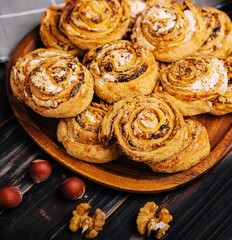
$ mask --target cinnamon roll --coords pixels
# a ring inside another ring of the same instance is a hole
[[[128,4],[127,5],[125,1],[120,4],[118,0],[105,1],[101,0],[81,0],[77,1],[67,1],[63,11],[61,15],[60,22],[60,28],[69,39],[76,45],[82,49],[87,50],[91,49],[115,40],[121,39],[126,32],[130,19],[130,12]]]
[[[152,93],[158,77],[158,65],[152,53],[141,47],[126,40],[120,40],[107,44],[101,47],[90,50],[85,56],[83,62],[93,75],[95,83],[95,92],[100,98],[105,100],[110,103],[120,100],[126,97],[135,96],[143,94],[148,94]]]
[[[123,152],[131,159],[135,161],[148,163],[151,164],[161,161],[171,156],[179,151],[186,131],[186,125],[182,115],[177,107],[170,102],[154,95],[142,96],[124,99],[114,103],[112,110],[107,113],[103,119],[99,132],[99,138],[103,144],[107,144],[113,136],[116,137],[118,143]]]
[[[105,163],[117,159],[121,153],[116,146],[115,142],[111,142],[108,146],[104,146],[98,139],[98,131],[101,124],[103,118],[108,110],[108,106],[102,102],[100,104],[91,102],[93,103],[85,110],[81,113],[76,116],[71,118],[61,119],[58,125],[57,132],[58,141],[62,143],[68,154],[78,159],[89,162],[94,163]]]
[[[207,132],[204,126],[199,122],[193,119],[185,120],[187,127],[187,129],[180,151],[172,156],[162,161],[152,164],[148,164],[151,169],[155,172],[169,173],[173,173],[181,171],[184,171],[197,164],[209,155],[210,151],[210,145]]]
[[[31,71],[25,82],[24,92],[26,104],[39,114],[46,117],[65,118],[75,116],[86,109],[92,100],[93,96],[93,79],[89,71],[79,62],[77,58],[70,55],[71,56],[59,56],[51,57],[47,59]]]
[[[227,90],[224,94],[213,101],[213,107],[210,112],[211,114],[218,115],[222,115],[230,113],[232,113],[232,56],[229,56],[225,62],[225,65],[227,70],[228,80],[228,85]]]
[[[160,4],[153,5],[143,11],[141,16],[139,16],[133,29],[131,37],[132,41],[136,42],[140,45],[145,47],[152,52],[157,60],[165,62],[174,62],[195,53],[206,40],[206,29],[200,9],[194,5],[190,0],[186,0],[182,3],[170,4]]]
[[[12,68],[10,76],[10,82],[11,88],[15,97],[20,101],[23,102],[25,101],[24,89],[25,81],[28,76],[33,69],[37,67],[40,63],[53,56],[70,56],[69,54],[61,50],[51,49],[40,48],[30,52],[24,56],[18,59],[16,63]]]
[[[223,62],[213,57],[188,57],[183,60],[178,61],[169,65],[160,76],[160,84],[155,88],[155,92],[159,94],[164,97],[170,99],[177,105],[184,116],[188,116],[200,114],[209,112],[212,108],[212,101],[218,97],[226,92],[228,83],[227,77],[227,73],[225,68]]]
[[[77,56],[83,56],[85,52],[81,49],[74,45],[62,31],[60,31],[59,26],[60,17],[62,12],[64,8],[63,6],[51,6],[53,7],[48,7],[44,12],[41,18],[40,23],[40,34],[42,41],[45,46],[49,48],[53,48],[61,50],[66,51],[71,54]]]
[[[207,55],[214,56],[218,58],[223,59],[230,55],[232,51],[232,23],[229,17],[226,13],[214,8],[210,7],[203,7],[202,12],[206,26],[207,26],[207,39],[201,47],[197,52],[196,54],[199,55]]]

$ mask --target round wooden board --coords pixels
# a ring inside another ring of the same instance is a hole
[[[232,147],[232,114],[221,116],[213,116],[208,114],[195,117],[207,128],[211,147],[211,152],[209,156],[197,165],[186,171],[174,174],[158,174],[151,171],[149,167],[142,163],[138,163],[130,160],[124,157],[112,162],[104,164],[91,164],[75,159],[67,154],[61,144],[57,141],[56,134],[56,129],[59,119],[45,118],[37,114],[23,104],[17,101],[10,88],[9,80],[11,67],[13,66],[18,58],[35,49],[43,46],[40,39],[38,26],[26,35],[18,44],[15,48],[12,54],[8,65],[7,76],[7,91],[12,108],[20,123],[37,144],[45,151],[60,163],[80,175],[105,186],[129,192],[138,193],[156,193],[175,189],[195,179],[208,171],[214,166],[229,152]]]

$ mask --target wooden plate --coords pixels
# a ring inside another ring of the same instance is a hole
[[[197,165],[186,171],[174,174],[157,174],[150,170],[150,168],[144,164],[135,162],[123,157],[113,162],[102,164],[91,164],[75,159],[67,154],[63,147],[56,139],[56,129],[59,119],[45,118],[37,114],[23,104],[17,101],[10,88],[9,81],[10,72],[11,68],[19,57],[35,49],[43,46],[40,39],[38,26],[30,32],[18,43],[11,56],[8,67],[7,74],[7,91],[12,108],[20,123],[37,144],[45,151],[60,163],[80,175],[100,184],[113,188],[129,192],[142,193],[156,193],[175,189],[195,179],[208,171],[214,166],[229,152],[232,147],[232,113],[221,117],[206,114],[196,117],[207,129],[211,146],[211,152],[209,156]]]

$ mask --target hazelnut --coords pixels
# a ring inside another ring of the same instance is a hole
[[[38,159],[40,160],[36,160],[32,161],[30,168],[30,175],[33,180],[37,183],[39,183],[46,180],[50,175],[52,171],[52,168],[50,162],[47,162],[49,161]]]
[[[85,186],[84,182],[80,179],[76,177],[71,177],[61,184],[61,193],[67,198],[71,200],[76,200],[82,198],[83,194],[84,196],[86,186]]]
[[[22,201],[22,193],[18,187],[14,186],[6,186],[1,188],[0,189],[0,208],[12,208],[18,206]]]

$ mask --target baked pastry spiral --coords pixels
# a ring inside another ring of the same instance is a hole
[[[130,25],[131,27],[135,24],[136,20],[142,11],[148,7],[155,4],[162,3],[164,3],[171,4],[175,2],[172,0],[121,0],[127,2],[130,7]]]
[[[211,114],[218,115],[222,115],[230,113],[232,113],[232,55],[225,60],[225,64],[227,71],[228,81],[228,85],[227,90],[224,94],[213,101],[213,107],[210,112]]]
[[[16,63],[12,68],[10,76],[10,82],[11,88],[15,97],[20,101],[23,102],[25,101],[24,89],[25,81],[28,76],[32,70],[38,66],[41,62],[45,61],[49,58],[53,56],[70,56],[69,54],[61,50],[51,49],[40,48],[30,52],[24,56],[18,59]]]
[[[207,157],[210,152],[210,145],[207,132],[205,128],[201,123],[196,120],[192,119],[185,120],[187,127],[187,129],[180,151],[172,156],[162,161],[152,164],[148,164],[154,172],[173,173],[181,171],[184,171],[197,164],[202,160]]]
[[[106,145],[112,137],[115,136],[120,147],[125,154],[135,161],[148,163],[152,164],[163,160],[178,152],[181,146],[186,130],[186,125],[182,115],[176,106],[170,102],[155,95],[148,96],[141,96],[124,99],[113,104],[113,109],[106,114],[102,122],[99,132],[99,139]]]
[[[206,6],[208,7],[202,7],[202,12],[207,29],[207,39],[201,47],[197,52],[196,54],[201,55],[208,55],[223,59],[230,55],[232,51],[232,23],[229,17],[226,13],[214,8]]]
[[[169,65],[160,76],[160,84],[155,88],[155,92],[156,92],[162,96],[172,100],[179,108],[184,116],[189,116],[209,112],[212,107],[212,101],[216,99],[218,96],[222,95],[226,92],[227,88],[227,73],[225,68],[223,62],[213,57],[206,56],[204,57],[188,57],[183,60],[178,61]]]
[[[87,108],[93,97],[93,79],[89,71],[79,62],[77,58],[70,55],[71,56],[59,56],[51,57],[47,59],[31,71],[31,72],[25,82],[24,92],[25,96],[25,103],[39,114],[46,117],[65,118],[75,116]]]
[[[58,125],[57,132],[58,141],[62,143],[68,154],[78,159],[89,162],[94,163],[105,163],[116,159],[122,154],[116,146],[115,142],[111,142],[107,147],[102,144],[98,139],[98,131],[101,124],[103,118],[108,110],[107,105],[102,102],[100,104],[92,102],[91,106],[90,106],[85,110],[81,113],[76,116],[71,118],[61,119]]]
[[[118,0],[113,0],[109,1],[103,0],[81,0],[77,1],[67,1],[64,9],[60,19],[60,27],[63,31],[73,43],[82,49],[87,50],[91,49],[115,40],[121,39],[126,32],[130,19],[130,12],[129,7],[124,1],[120,4]]]
[[[100,98],[105,100],[110,103],[120,100],[126,97],[135,96],[143,94],[148,94],[152,93],[158,77],[158,65],[152,53],[141,47],[126,40],[120,40],[106,44],[101,47],[90,50],[85,56],[83,62],[93,75],[95,83],[95,92]]]
[[[71,54],[77,56],[83,56],[85,52],[72,43],[68,38],[59,28],[59,23],[61,14],[64,8],[63,6],[51,6],[53,7],[48,7],[44,12],[41,18],[40,23],[40,34],[42,41],[45,46],[49,48],[53,48],[61,50],[66,51]]]
[[[195,53],[206,40],[206,28],[199,8],[194,5],[190,0],[186,0],[182,3],[170,4],[160,4],[153,5],[143,11],[141,16],[139,16],[133,29],[131,37],[132,41],[136,42],[140,45],[145,47],[152,52],[157,60],[165,62],[174,62]]]

